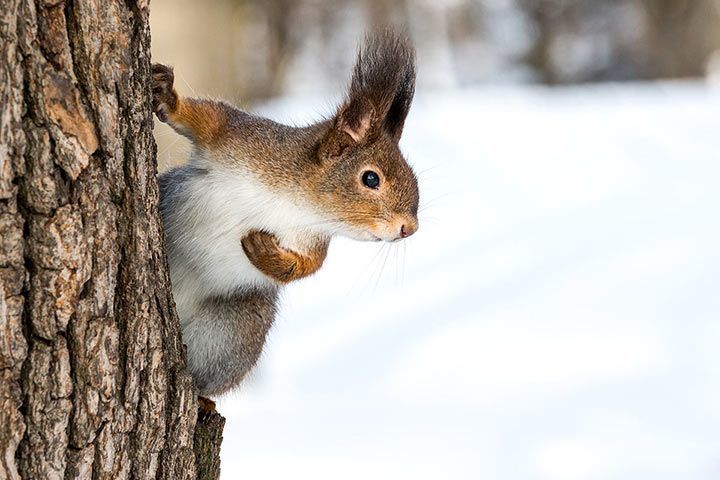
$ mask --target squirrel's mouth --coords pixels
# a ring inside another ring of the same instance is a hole
[[[343,232],[344,236],[360,241],[377,242],[385,241],[384,239],[374,233],[368,228],[353,228],[347,230]]]
[[[402,240],[414,234],[418,228],[418,223],[416,218],[404,215],[399,215],[391,221],[385,222],[379,222],[371,228],[366,228],[367,235],[374,241],[382,241],[392,243]]]
[[[353,226],[348,225],[348,229],[340,233],[345,236],[360,241],[383,242],[393,243],[401,240],[412,234],[416,230],[416,226],[412,226],[412,231],[405,231],[405,224],[396,227],[382,224],[376,224],[372,226]]]

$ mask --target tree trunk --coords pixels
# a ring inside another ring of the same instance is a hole
[[[0,5],[0,479],[148,478],[195,479],[196,463],[217,464],[217,458],[196,460],[193,450],[198,398],[184,365],[184,353],[169,285],[162,230],[157,205],[156,163],[149,95],[149,34],[147,1],[91,0],[1,0]],[[215,449],[204,449],[217,455],[223,418],[215,415],[197,429],[206,438],[215,438]]]
[[[706,0],[642,0],[647,20],[645,39],[647,45],[648,71],[652,78],[703,77],[708,58],[718,47],[719,37],[718,32],[718,11],[712,1]]]

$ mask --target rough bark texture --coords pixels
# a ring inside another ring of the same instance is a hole
[[[197,478],[205,480],[218,479],[220,474],[220,447],[222,440],[222,432],[224,427],[225,419],[217,413],[213,413],[208,415],[201,414],[201,418],[197,422],[194,438],[194,448],[196,456],[196,466]]]
[[[87,0],[2,0],[0,10],[0,479],[50,479],[195,478],[194,435],[197,412],[195,391],[185,366],[178,324],[170,293],[159,214],[155,156],[149,96],[149,34],[147,1]],[[222,425],[203,425],[219,442]]]

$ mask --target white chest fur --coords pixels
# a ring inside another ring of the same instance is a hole
[[[246,287],[269,285],[274,282],[251,264],[241,247],[241,240],[250,230],[259,229],[275,234],[283,246],[301,252],[306,250],[318,233],[316,225],[323,225],[323,218],[310,207],[301,201],[271,190],[247,172],[213,170],[188,180],[176,210],[166,214],[166,232],[169,249],[170,272],[176,304],[181,321],[191,318],[196,306],[205,298],[225,295]]]

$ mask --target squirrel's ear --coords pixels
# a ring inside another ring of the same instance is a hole
[[[376,120],[375,118],[376,114],[373,106],[366,98],[359,98],[354,101],[346,105],[338,114],[336,121],[336,129],[349,135],[354,143],[358,143],[365,139]]]
[[[407,117],[414,95],[416,74],[414,53],[411,48],[406,48],[405,54],[401,60],[402,71],[393,101],[386,115],[384,125],[386,130],[395,141],[399,141],[402,133],[406,117]]]
[[[374,110],[371,103],[358,100],[347,104],[341,108],[332,122],[332,127],[329,132],[323,139],[319,147],[319,155],[322,160],[330,160],[339,158],[345,151],[354,146],[363,142],[368,135],[373,124]]]
[[[370,136],[378,134],[383,128],[393,139],[398,140],[413,97],[415,81],[415,60],[414,51],[407,38],[389,30],[385,30],[368,36],[360,51],[354,68],[347,99],[336,116],[336,128],[346,133],[357,144]]]

